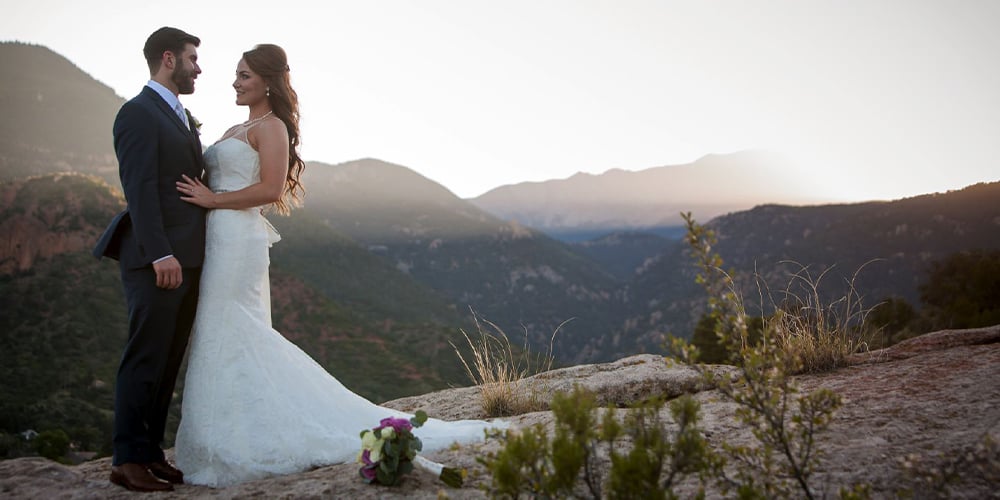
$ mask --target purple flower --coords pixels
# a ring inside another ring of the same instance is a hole
[[[372,465],[373,463],[371,459],[370,458],[370,450],[366,449],[362,451],[362,461],[366,466],[368,465]]]
[[[379,428],[391,427],[398,433],[402,433],[406,431],[410,431],[413,427],[408,419],[388,417],[381,420]]]
[[[366,480],[370,482],[375,481],[377,473],[376,470],[379,464],[370,464],[365,466],[360,469],[360,475]]]

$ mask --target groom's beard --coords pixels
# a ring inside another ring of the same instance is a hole
[[[171,79],[176,85],[179,91],[179,94],[193,94],[195,85],[193,71],[190,71],[183,68],[177,68],[172,75]]]

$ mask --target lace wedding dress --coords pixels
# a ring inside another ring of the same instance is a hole
[[[280,238],[258,209],[234,210],[216,209],[208,212],[206,252],[201,279],[198,311],[190,343],[180,425],[176,436],[175,459],[187,483],[220,487],[255,479],[307,470],[316,466],[354,461],[360,448],[360,431],[377,425],[385,416],[408,417],[412,415],[376,405],[349,390],[317,363],[271,327],[269,281],[269,247]],[[205,151],[209,187],[215,191],[237,190],[259,181],[259,159],[256,151],[237,136],[216,143]],[[504,427],[505,423],[468,420],[449,422],[431,419],[415,431],[428,451],[447,447],[454,442],[469,442],[483,439],[483,429]]]

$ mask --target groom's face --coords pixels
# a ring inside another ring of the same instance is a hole
[[[184,51],[180,54],[176,54],[176,61],[173,74],[171,75],[171,79],[178,89],[180,94],[192,94],[194,91],[196,76],[202,72],[197,62],[198,57],[197,52],[197,48],[192,44],[187,44]]]

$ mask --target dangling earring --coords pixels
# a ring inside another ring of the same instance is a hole
[[[270,91],[269,87],[267,88],[266,89],[266,96],[269,97],[270,95]]]

